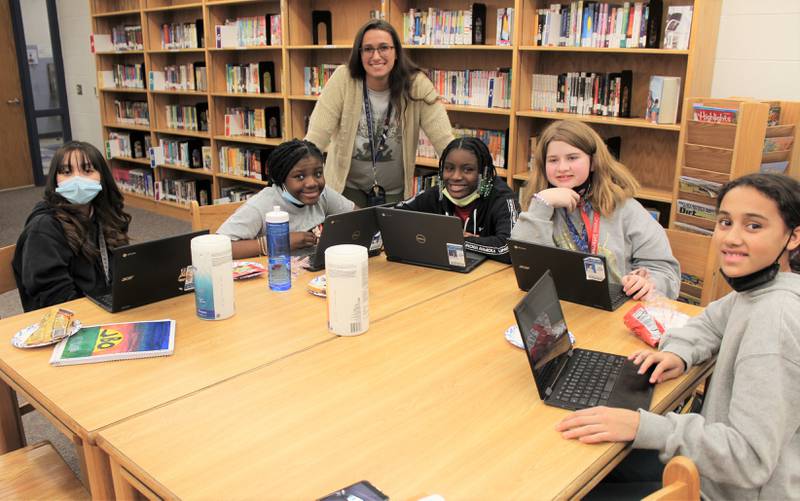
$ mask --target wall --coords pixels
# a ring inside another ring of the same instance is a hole
[[[99,100],[95,94],[96,76],[94,57],[90,50],[91,19],[88,0],[56,0],[60,31],[70,118],[73,139],[90,142],[103,152],[100,119]],[[83,95],[77,94],[76,85],[82,85]]]

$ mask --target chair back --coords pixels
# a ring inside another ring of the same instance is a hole
[[[695,465],[689,458],[682,456],[674,456],[666,466],[663,475],[663,487],[649,496],[645,497],[643,501],[695,501],[700,499],[700,480],[698,471]]]
[[[17,287],[12,268],[12,262],[14,255],[16,246],[14,244],[0,248],[0,294],[16,289]]]
[[[191,201],[191,216],[192,230],[196,231],[204,229],[208,229],[210,233],[214,233],[244,202],[238,202],[216,205],[211,205],[201,206],[195,201]]]

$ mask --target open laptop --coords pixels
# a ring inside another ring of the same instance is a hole
[[[552,274],[547,270],[514,309],[514,313],[541,400],[547,405],[574,410],[602,405],[636,410],[640,408],[649,409],[654,385],[648,382],[653,369],[642,375],[637,374],[638,368],[625,357],[608,353],[574,348],[564,319]]]
[[[628,296],[622,291],[622,284],[611,282],[605,256],[592,254],[516,240],[509,240],[508,244],[513,267],[520,289],[527,290],[549,269],[554,277],[559,298],[564,300],[613,312],[628,300]]]
[[[311,271],[318,271],[325,268],[325,250],[330,246],[342,244],[352,244],[364,246],[370,251],[370,257],[380,253],[380,239],[376,240],[376,235],[378,231],[374,208],[366,208],[327,216],[323,223],[323,228],[319,241],[316,246],[300,250],[295,255],[309,255],[309,263],[305,268]]]
[[[465,250],[462,224],[458,217],[405,210],[375,207],[376,216],[383,240],[384,250],[389,261],[393,261],[466,273],[471,271],[486,259],[485,255]]]
[[[208,229],[141,243],[132,244],[114,249],[110,257],[113,272],[110,290],[101,291],[97,293],[87,294],[88,298],[109,312],[115,313],[177,296],[193,290],[192,281],[186,288],[186,281],[188,270],[192,263],[190,242],[192,238],[208,233]]]

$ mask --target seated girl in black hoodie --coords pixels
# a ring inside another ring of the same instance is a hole
[[[453,140],[445,149],[440,159],[437,185],[418,193],[415,197],[398,204],[397,208],[417,211],[458,216],[464,225],[465,246],[467,250],[484,254],[493,259],[510,263],[507,241],[519,214],[519,208],[515,193],[508,186],[503,179],[497,176],[489,149],[480,139],[473,137],[464,137]]]
[[[76,141],[65,144],[56,151],[51,163],[43,200],[34,207],[18,240],[12,265],[23,308],[27,311],[53,305],[84,296],[88,292],[106,289],[111,280],[110,251],[128,243],[127,231],[131,217],[123,211],[123,198],[101,153],[91,144]]]

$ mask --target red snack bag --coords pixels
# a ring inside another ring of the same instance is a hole
[[[624,323],[636,336],[652,347],[657,347],[665,330],[663,326],[652,316],[642,304],[638,304],[624,315]]]

